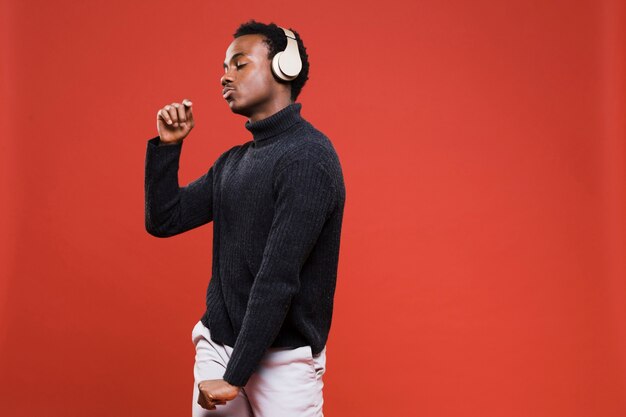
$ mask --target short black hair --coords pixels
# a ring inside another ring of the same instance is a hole
[[[233,35],[234,38],[250,34],[259,34],[264,36],[264,42],[268,46],[269,52],[267,57],[271,60],[279,52],[283,51],[287,45],[287,39],[283,30],[275,23],[265,24],[252,19],[240,25]],[[302,40],[297,32],[291,28],[286,28],[293,32],[296,38],[297,43],[302,64],[302,68],[298,76],[289,82],[291,85],[291,100],[295,101],[299,95],[308,78],[309,70],[309,62],[307,52]],[[286,81],[276,78],[281,83]]]

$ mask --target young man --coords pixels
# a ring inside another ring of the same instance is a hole
[[[183,140],[195,125],[190,100],[165,106],[157,112],[158,136],[148,141],[145,174],[145,227],[151,235],[159,237],[173,236],[213,221],[213,253],[212,274],[206,294],[206,311],[192,330],[192,339],[196,349],[192,416],[244,416],[267,417],[322,416],[322,376],[325,371],[325,348],[331,323],[345,195],[341,164],[330,140],[301,116],[301,104],[295,102],[308,77],[309,63],[305,47],[296,32],[252,20],[240,26],[227,50],[222,79],[223,96],[232,112],[247,117],[245,127],[252,135],[252,139],[221,154],[205,175],[180,188],[177,175]]]

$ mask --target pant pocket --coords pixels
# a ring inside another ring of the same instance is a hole
[[[326,347],[324,347],[323,350],[316,355],[312,356],[312,360],[316,375],[318,379],[325,373],[326,369]]]
[[[196,344],[196,339],[197,335],[200,333],[201,327],[199,326],[203,326],[203,325],[200,319],[192,329],[191,336],[192,343]]]
[[[324,366],[325,359],[323,360],[321,359],[321,355],[313,355],[311,346],[307,345],[302,348],[305,355],[304,359],[308,365],[311,371],[311,375],[316,379],[318,379],[324,373],[325,365]],[[321,353],[324,354],[324,352]]]

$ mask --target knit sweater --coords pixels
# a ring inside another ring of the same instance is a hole
[[[179,160],[183,143],[163,144],[158,136],[148,140],[145,165],[145,225],[147,232],[156,237],[170,237],[213,221],[212,273],[206,292],[206,309],[200,320],[210,331],[212,341],[234,347],[223,377],[231,385],[244,386],[255,371],[268,348],[310,346],[313,354],[321,352],[327,341],[330,328],[336,282],[345,193],[342,170],[338,156],[330,140],[300,115],[302,103],[292,103],[267,118],[244,124],[254,138],[222,153],[204,175],[182,187],[178,183]]]

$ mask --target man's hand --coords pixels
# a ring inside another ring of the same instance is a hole
[[[167,105],[158,111],[157,116],[157,128],[161,142],[168,143],[177,143],[182,141],[189,133],[195,125],[192,112],[192,102],[185,98],[181,104],[174,103]]]
[[[240,388],[232,385],[222,379],[216,379],[214,380],[206,380],[202,381],[198,384],[199,392],[198,404],[202,407],[209,410],[216,409],[216,405],[224,405],[228,401],[232,400],[237,397]]]

